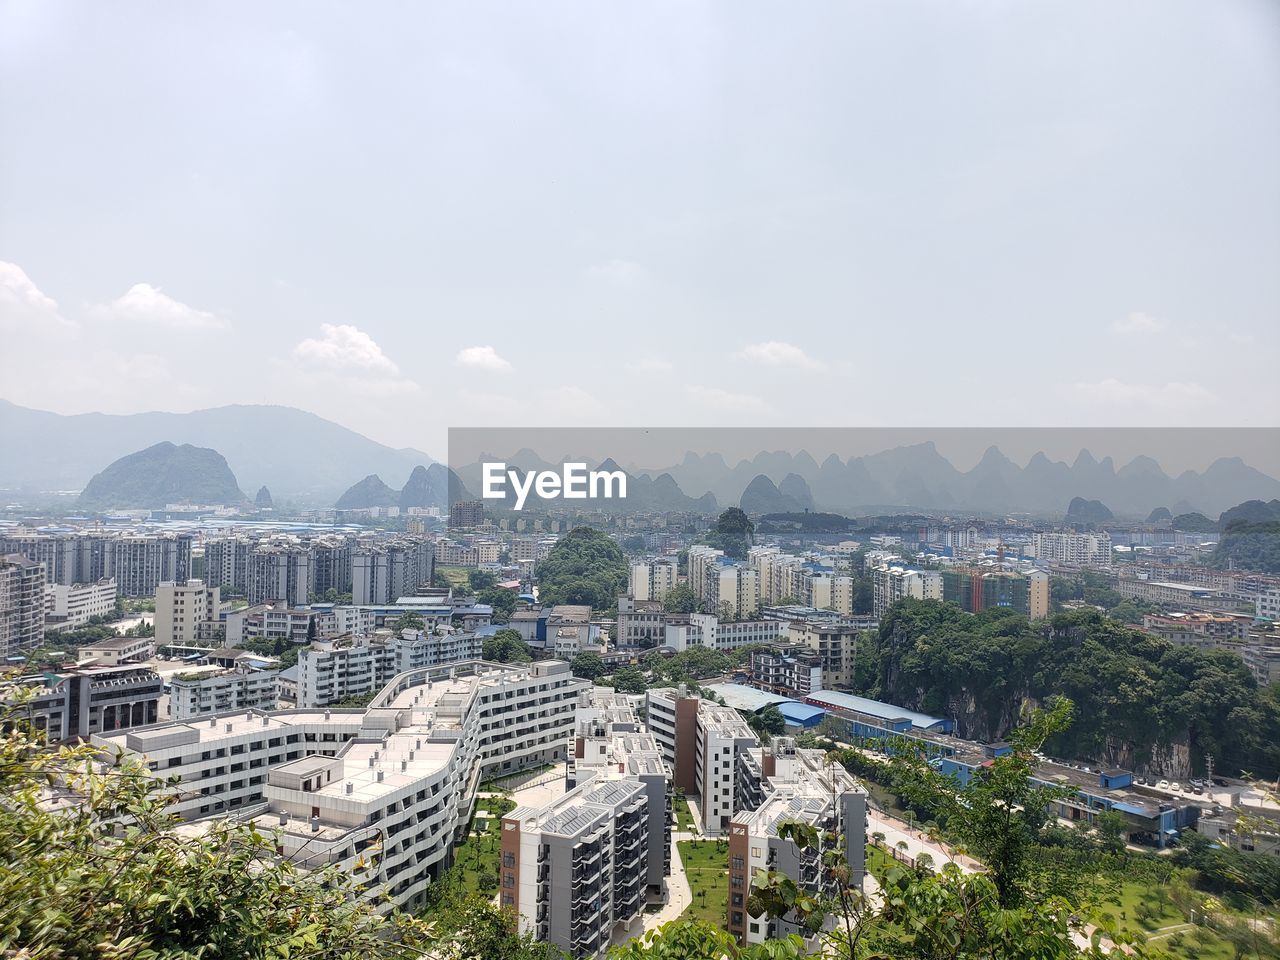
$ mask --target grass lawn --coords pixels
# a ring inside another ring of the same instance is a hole
[[[1114,916],[1121,930],[1130,934],[1140,933],[1148,938],[1148,942],[1177,960],[1232,960],[1236,954],[1228,942],[1212,930],[1187,924],[1187,919],[1167,898],[1161,899],[1159,882],[1145,880],[1130,880],[1123,883],[1114,905],[1103,909]],[[1144,917],[1139,918],[1139,908],[1145,905],[1152,913]]]
[[[436,566],[434,572],[452,588],[470,594],[469,574],[470,568],[450,566]]]
[[[496,893],[500,858],[501,830],[501,817],[515,808],[514,800],[504,797],[488,797],[477,800],[477,811],[487,811],[492,815],[488,817],[477,816],[473,818],[466,840],[456,848],[454,861],[462,888],[466,892]],[[487,877],[488,889],[483,884]]]
[[[692,895],[692,902],[684,912],[682,918],[702,920],[722,929],[726,928],[729,890],[727,841],[701,840],[684,840],[677,843]]]
[[[693,832],[695,824],[690,808],[690,800],[686,798],[674,798],[673,807],[676,817],[676,832]]]
[[[896,862],[890,854],[883,849],[873,844],[868,843],[865,848],[866,866],[866,871],[879,880]]]

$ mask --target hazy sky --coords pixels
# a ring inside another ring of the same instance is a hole
[[[60,412],[182,410],[234,402],[290,403],[397,446],[416,445],[442,457],[447,425],[1278,425],[1280,412],[1280,4],[1270,0],[992,2],[674,3],[63,3],[0,3],[0,398]]]

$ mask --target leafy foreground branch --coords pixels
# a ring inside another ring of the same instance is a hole
[[[515,934],[515,919],[479,897],[448,899],[429,920],[391,911],[386,917],[352,879],[332,868],[307,872],[276,856],[272,838],[241,822],[211,820],[198,834],[181,828],[168,812],[167,786],[135,761],[122,757],[108,764],[88,745],[49,751],[20,722],[22,693],[0,690],[20,702],[0,719],[0,927],[0,956],[36,960],[76,958],[103,960],[151,960],[155,958],[361,958],[432,958],[436,960],[549,960],[559,953]]]

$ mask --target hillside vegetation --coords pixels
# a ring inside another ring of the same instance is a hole
[[[184,444],[180,446],[166,441],[118,459],[91,479],[79,498],[79,506],[91,509],[161,508],[167,504],[181,502],[228,505],[238,504],[246,499],[225,459],[215,450]]]
[[[1204,755],[1214,754],[1216,768],[1274,778],[1280,768],[1280,687],[1260,688],[1240,658],[1231,653],[1178,646],[1122,624],[1095,611],[1071,611],[1034,624],[1009,611],[993,610],[974,615],[937,601],[903,601],[884,617],[873,649],[862,651],[866,673],[878,677],[876,693],[889,702],[956,720],[961,736],[988,742],[1003,739],[1014,728],[1024,704],[1066,695],[1077,704],[1077,721],[1050,745],[1059,754],[1173,776],[1203,770]]]

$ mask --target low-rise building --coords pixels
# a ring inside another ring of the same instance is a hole
[[[77,648],[77,658],[82,664],[89,660],[97,665],[111,667],[133,663],[144,663],[154,655],[155,651],[154,639],[149,637],[115,636]]]
[[[478,659],[482,651],[483,637],[477,633],[435,628],[430,630],[379,631],[369,636],[357,634],[315,641],[308,647],[299,651],[296,702],[299,707],[319,707],[374,693],[398,674],[410,670]]]
[[[94,582],[68,584],[46,583],[46,629],[72,628],[85,625],[92,619],[109,617],[115,610],[117,587],[114,578],[105,578]]]
[[[778,643],[764,649],[752,650],[748,663],[751,686],[784,696],[803,700],[811,694],[823,689],[823,673],[822,658],[806,644],[794,643]]]
[[[93,742],[105,751],[139,755],[158,778],[177,778],[172,811],[186,821],[240,814],[264,834],[275,836],[276,854],[311,870],[331,865],[363,882],[362,899],[380,908],[420,909],[430,884],[441,876],[468,824],[480,779],[564,760],[579,696],[590,684],[572,677],[566,663],[546,661],[533,664],[501,665],[474,662],[413,671],[398,676],[380,692],[368,708],[353,710],[250,711],[191,722],[175,722],[94,737]]]
[[[42,730],[51,742],[90,737],[94,735],[156,723],[159,719],[159,706],[163,691],[163,682],[158,674],[148,667],[130,664],[107,666],[93,664],[35,677],[19,678],[16,683],[36,690],[34,702],[28,708],[28,719],[35,728]]]
[[[210,714],[223,714],[251,709],[274,710],[278,704],[277,683],[278,667],[259,667],[243,664],[234,668],[213,673],[178,674],[169,679],[169,694],[170,718],[174,720],[187,720]]]

